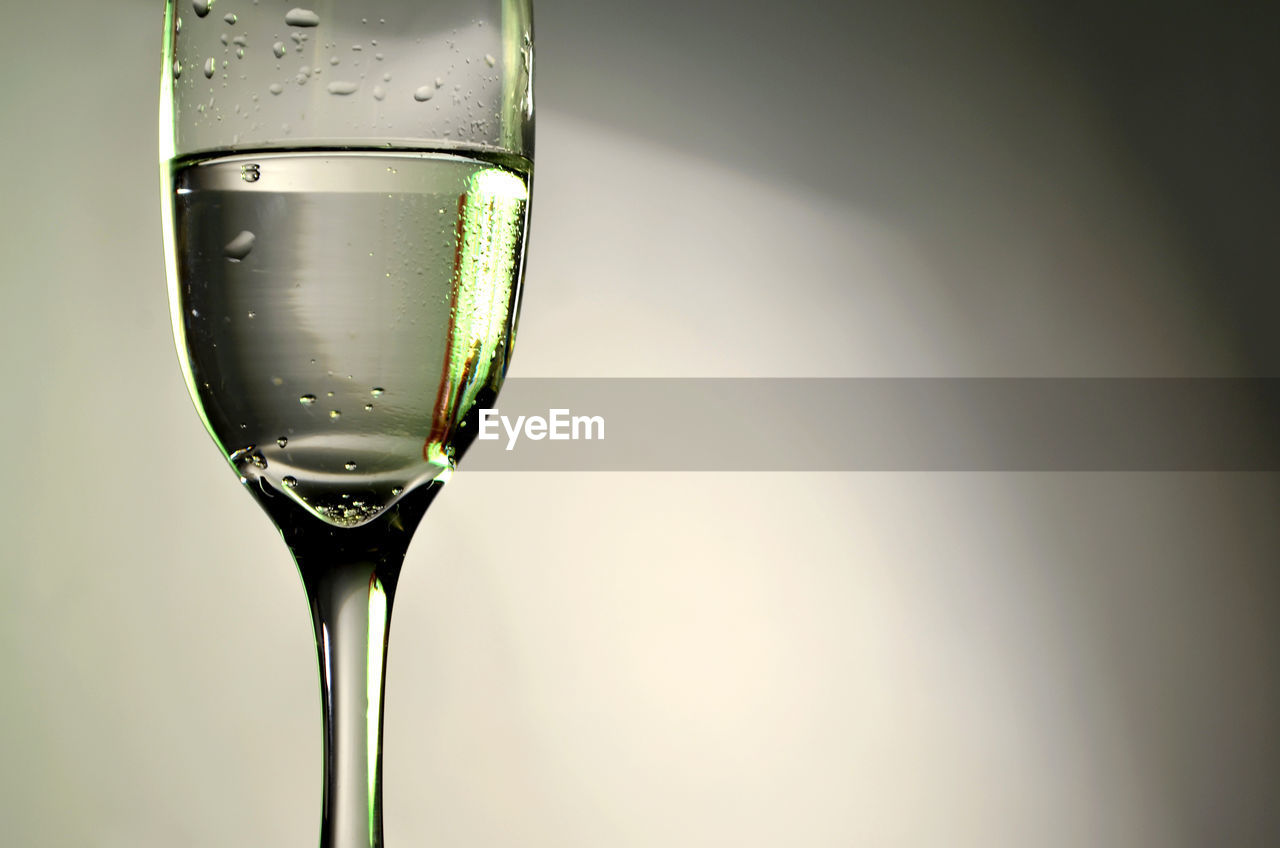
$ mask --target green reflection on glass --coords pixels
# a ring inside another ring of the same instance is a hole
[[[377,821],[376,801],[380,739],[379,731],[383,662],[386,632],[387,600],[383,585],[376,575],[370,579],[367,654],[367,716],[366,737],[368,764],[367,774],[368,786],[368,820],[370,844],[374,844]]]
[[[447,443],[459,419],[469,411],[479,391],[489,383],[494,366],[502,367],[506,356],[496,356],[506,343],[513,289],[516,283],[525,204],[529,195],[525,181],[504,169],[489,168],[470,175],[464,193],[460,195],[447,358],[431,433],[424,448],[424,459],[447,469],[454,463]]]

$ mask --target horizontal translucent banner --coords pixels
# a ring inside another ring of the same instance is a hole
[[[1161,379],[974,379],[510,379],[493,407],[472,416],[466,423],[479,431],[461,466],[466,470],[543,471],[1192,471],[1197,470],[1280,471],[1280,379],[1165,378]]]

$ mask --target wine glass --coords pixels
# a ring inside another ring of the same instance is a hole
[[[533,151],[531,15],[528,0],[361,0],[167,0],[160,128],[165,239],[174,334],[187,386],[206,428],[240,480],[280,530],[300,573],[312,611],[323,698],[324,760],[322,848],[371,848],[382,844],[380,765],[386,639],[398,573],[418,521],[476,434],[478,409],[492,405],[507,368],[518,315]]]

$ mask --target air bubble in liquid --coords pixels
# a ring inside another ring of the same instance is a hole
[[[224,246],[224,255],[229,259],[237,262],[245,258],[252,250],[255,240],[255,235],[247,230],[243,230]]]

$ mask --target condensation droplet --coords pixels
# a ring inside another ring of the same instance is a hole
[[[443,79],[440,77],[435,77],[434,83],[436,86],[438,88],[443,86]]]
[[[252,250],[256,237],[251,231],[243,230],[224,246],[224,254],[228,259],[238,262],[247,256]]]
[[[246,316],[250,319],[252,319],[256,318],[257,313],[254,311],[248,311]]]
[[[271,381],[273,385],[278,387],[283,385],[284,381],[281,377],[276,376],[271,378]]]
[[[349,81],[333,81],[328,84],[327,89],[330,94],[341,95],[348,95],[353,93],[358,90],[358,83]]]
[[[256,182],[260,179],[261,175],[260,166],[255,163],[242,165],[241,172],[241,177],[243,181],[251,183]]]
[[[329,419],[338,419],[341,415],[341,411],[336,409],[329,412]]]
[[[371,389],[371,396],[377,397],[384,393],[385,390],[381,387],[375,387]]]
[[[198,17],[203,18],[208,15],[213,0],[193,0],[193,8]]]
[[[372,91],[373,95],[375,99],[380,101],[384,99],[386,93],[384,88],[380,85],[375,85]]]
[[[316,396],[313,394],[305,394],[299,397],[299,402],[304,405],[309,405],[314,404],[316,400]]]
[[[244,48],[240,47],[236,49],[236,54],[235,54],[238,59],[243,59],[244,55]]]
[[[382,77],[383,81],[387,82],[391,81],[392,77],[391,72],[386,72],[388,73],[384,73]]]
[[[484,57],[485,62],[491,67],[496,66],[496,61],[495,57],[490,54],[486,54]]]
[[[418,88],[414,93],[414,99],[419,102],[424,102],[430,100],[434,94],[435,90],[433,86],[429,85],[425,85]]]
[[[287,488],[292,489],[297,487],[298,483],[297,479],[292,476],[285,476],[282,480],[283,485]]]
[[[287,49],[283,42],[277,40],[272,46],[273,53],[276,58],[282,58],[285,54]]]
[[[331,56],[328,63],[332,66],[337,66],[340,62],[340,58],[336,56]]]
[[[371,411],[374,409],[374,405],[370,403],[365,405],[364,408],[365,411]]]
[[[181,63],[177,60],[173,61],[172,69],[173,75],[175,79],[180,78],[182,70]]]
[[[350,461],[344,464],[344,469],[348,471],[353,471],[357,469],[357,463]]]
[[[288,440],[286,436],[281,436],[277,438],[276,443],[279,448],[284,448],[288,445]]]
[[[209,57],[204,65],[204,74],[206,78],[212,78],[216,70],[216,62],[214,58]]]
[[[232,40],[233,43],[237,45],[242,47],[247,46],[247,37],[243,35],[236,35]]]
[[[394,487],[391,491],[392,496],[397,496],[403,491],[401,487]]]
[[[232,13],[229,13],[224,16],[224,21],[229,25],[234,25],[238,20],[236,15]]]
[[[177,17],[175,23],[175,31],[179,33],[181,32],[183,23],[182,22],[182,17]]]
[[[273,95],[279,95],[283,90],[283,86],[278,83],[271,83],[268,88],[269,92]]]
[[[316,27],[319,23],[319,16],[313,11],[307,9],[297,8],[293,8],[286,13],[285,18],[285,23],[290,26],[299,27]]]

